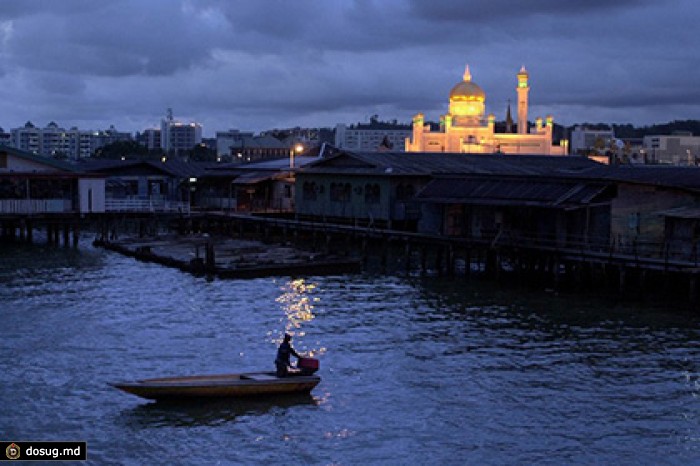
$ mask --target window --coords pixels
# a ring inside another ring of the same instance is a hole
[[[380,188],[378,184],[365,184],[365,203],[370,204],[378,204],[380,201]]]
[[[317,188],[315,182],[304,182],[303,187],[303,199],[309,201],[315,201],[317,198]]]
[[[332,202],[349,202],[351,198],[351,185],[348,183],[331,183],[330,190],[330,198]]]

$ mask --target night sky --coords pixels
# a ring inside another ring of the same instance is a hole
[[[643,125],[686,119],[700,119],[700,3],[696,0],[579,0],[481,1],[455,0],[260,1],[204,0],[1,0],[0,5],[0,125],[6,130],[23,125],[28,119],[41,128],[51,121],[67,128],[104,129],[111,125],[128,132],[156,126],[171,106],[177,119],[202,122],[205,136],[230,128],[256,131],[297,126],[332,126],[366,121],[372,115],[407,123],[419,111],[434,121],[447,110],[449,91],[462,77],[466,63],[470,65],[473,80],[485,90],[487,111],[504,120],[508,98],[515,109],[516,74],[523,64],[530,73],[530,119],[552,113],[556,122],[567,125],[588,121]]]

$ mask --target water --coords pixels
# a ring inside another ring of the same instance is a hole
[[[79,251],[41,247],[1,246],[0,264],[0,440],[87,440],[89,463],[102,464],[700,464],[700,317],[672,309],[614,305],[604,300],[498,288],[486,283],[452,279],[361,275],[288,279],[209,281],[152,264],[142,263],[84,245]],[[285,329],[295,332],[295,348],[314,352],[320,360],[322,381],[310,395],[267,401],[229,401],[173,406],[147,402],[113,389],[107,382],[145,377],[272,369],[276,340]]]

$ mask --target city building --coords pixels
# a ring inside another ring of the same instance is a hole
[[[92,132],[90,139],[90,154],[94,153],[98,149],[112,143],[123,141],[133,141],[133,136],[128,132],[121,132],[115,129],[115,128],[112,124],[109,129]]]
[[[420,113],[414,116],[411,137],[405,140],[406,152],[496,153],[517,154],[567,155],[567,141],[563,140],[559,146],[553,145],[553,119],[550,115],[543,119],[539,117],[535,119],[535,126],[531,128],[528,122],[529,100],[529,74],[523,66],[517,76],[517,133],[495,133],[495,118],[493,114],[485,115],[486,92],[472,80],[472,76],[467,65],[462,81],[456,84],[450,92],[448,113],[440,117],[440,128],[434,132],[426,123],[424,115]]]
[[[575,126],[571,133],[570,144],[570,153],[574,155],[582,155],[587,156],[592,153],[598,153],[602,154],[605,150],[605,148],[610,146],[611,141],[615,141],[614,131],[610,129],[602,130],[590,129],[584,126]]]
[[[231,147],[235,145],[244,138],[253,138],[254,134],[253,132],[242,132],[235,129],[224,131],[218,131],[215,133],[216,139],[216,145],[217,157],[227,157],[232,155]]]
[[[230,155],[233,163],[241,163],[264,160],[265,159],[276,159],[289,157],[293,148],[292,143],[288,141],[282,141],[270,135],[262,136],[257,136],[246,135],[234,140],[230,146]]]
[[[41,130],[33,125],[29,120],[23,127],[11,129],[11,146],[22,151],[34,154],[39,154],[40,150],[39,140]]]
[[[138,143],[146,147],[149,151],[160,150],[161,148],[161,130],[157,128],[149,128],[138,134],[136,139]]]
[[[370,118],[369,124],[359,124],[347,126],[343,124],[337,124],[335,131],[335,145],[338,149],[353,150],[367,152],[378,151],[382,150],[403,151],[405,140],[411,136],[411,125],[399,124],[395,121],[388,122],[380,121],[376,115]]]
[[[9,146],[11,145],[11,133],[9,133],[5,132],[3,128],[0,127],[0,145]]]
[[[201,143],[202,137],[202,128],[201,124],[195,122],[187,123],[176,121],[173,117],[172,109],[168,109],[166,118],[161,121],[161,147],[165,152],[169,152],[189,151],[195,146]]]
[[[332,139],[322,139],[328,137],[329,128],[311,128],[293,127],[295,128],[278,129],[274,129],[260,132],[259,136],[272,136],[286,143],[290,146],[295,143],[301,143],[305,148],[318,147],[324,142],[332,143]]]
[[[677,165],[697,165],[700,161],[700,137],[694,136],[690,133],[677,133],[670,135],[657,135],[645,136],[643,139],[643,146],[641,150],[644,159],[649,163],[659,163]]]
[[[133,139],[130,133],[117,131],[112,125],[108,130],[92,131],[79,130],[76,126],[66,130],[54,122],[50,122],[45,128],[38,128],[28,121],[23,127],[11,129],[10,146],[34,154],[49,157],[70,159],[75,160],[91,157],[96,150],[106,145],[119,141],[127,141]]]

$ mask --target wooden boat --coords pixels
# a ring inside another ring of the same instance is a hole
[[[185,400],[198,398],[255,397],[272,396],[297,393],[309,393],[320,381],[320,377],[313,375],[298,375],[280,378],[276,376],[274,372],[256,372],[252,373],[209,375],[145,379],[131,382],[112,383],[113,386],[124,391],[144,398],[156,400]]]

